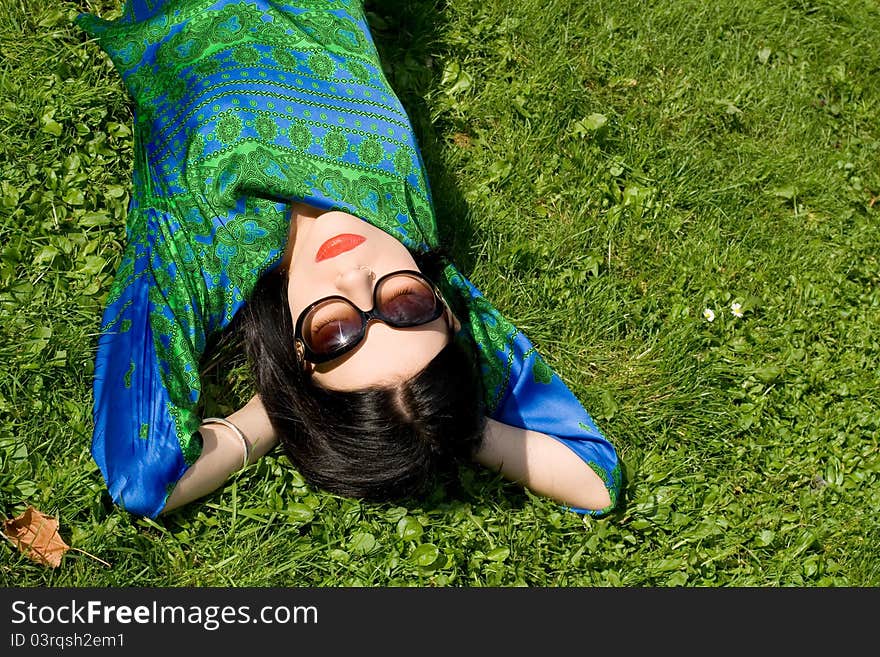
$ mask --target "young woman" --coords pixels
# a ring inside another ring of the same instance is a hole
[[[280,442],[293,463],[311,483],[332,492],[379,500],[418,495],[441,473],[472,459],[582,513],[602,514],[614,506],[621,485],[617,453],[566,385],[544,362],[531,343],[457,269],[440,247],[433,203],[419,150],[407,114],[385,79],[360,0],[293,0],[288,4],[256,0],[128,0],[119,19],[110,23],[85,14],[78,21],[111,56],[134,101],[135,157],[126,249],[106,305],[96,361],[93,453],[115,501],[133,513],[155,517],[214,491],[237,469],[257,460]],[[258,394],[229,418],[200,418],[199,363],[208,340],[234,323],[242,331]]]

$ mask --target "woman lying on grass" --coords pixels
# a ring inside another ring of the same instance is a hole
[[[419,496],[460,464],[475,461],[581,513],[599,515],[613,508],[620,489],[620,468],[615,450],[561,379],[545,363],[526,336],[501,315],[457,269],[441,249],[429,186],[409,118],[384,76],[360,0],[291,0],[290,4],[249,0],[129,0],[116,22],[83,15],[77,21],[111,56],[134,102],[135,157],[125,252],[108,298],[96,357],[93,453],[114,501],[132,513],[153,517],[206,495],[280,443],[294,465],[312,485],[341,495],[388,501]],[[230,326],[241,331],[257,390],[250,402],[227,418],[200,418],[200,363],[208,341]]]

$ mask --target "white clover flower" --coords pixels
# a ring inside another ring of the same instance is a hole
[[[709,308],[707,308],[703,310],[703,316],[706,320],[710,322],[714,321],[715,317],[715,314],[713,310]]]
[[[735,317],[739,318],[743,317],[742,305],[736,301],[731,304],[731,312]]]

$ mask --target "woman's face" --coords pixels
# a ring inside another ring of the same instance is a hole
[[[293,211],[291,237],[293,241],[289,267],[288,300],[294,324],[305,308],[320,298],[332,295],[344,296],[365,312],[373,307],[373,284],[385,274],[402,269],[418,270],[416,263],[404,245],[392,236],[353,215],[338,211],[304,214]],[[339,390],[354,390],[376,385],[385,386],[400,382],[418,373],[436,356],[449,341],[448,318],[445,314],[426,325],[407,328],[394,328],[378,321],[369,323],[365,337],[355,348],[330,361],[319,364],[306,363],[315,381],[322,387]]]

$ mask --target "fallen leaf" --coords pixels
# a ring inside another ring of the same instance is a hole
[[[472,143],[471,137],[464,133],[458,132],[453,135],[453,141],[455,145],[461,148],[469,148]]]
[[[3,533],[17,546],[19,550],[35,562],[55,568],[60,565],[62,557],[70,547],[61,538],[58,532],[59,526],[58,520],[41,512],[30,505],[22,514],[3,523]]]

